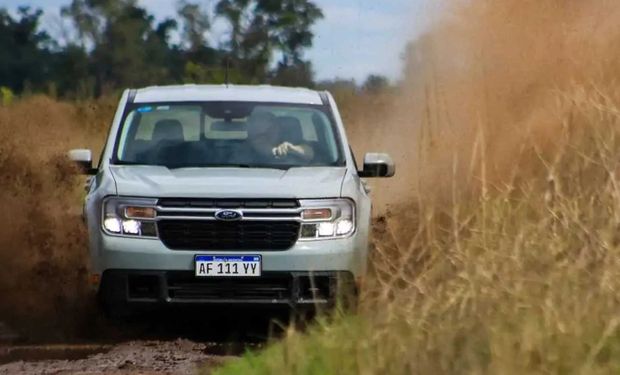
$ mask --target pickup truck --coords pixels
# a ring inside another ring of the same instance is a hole
[[[180,85],[129,89],[123,93],[97,167],[93,167],[91,150],[84,149],[70,150],[69,157],[89,178],[83,212],[88,230],[91,264],[91,280],[106,313],[116,315],[174,305],[275,305],[293,308],[334,305],[342,290],[355,290],[367,272],[371,203],[363,178],[393,176],[396,167],[387,154],[371,153],[365,155],[362,170],[358,168],[334,99],[329,93],[300,88],[224,85]]]

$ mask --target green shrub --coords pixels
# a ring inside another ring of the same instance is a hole
[[[0,100],[3,106],[7,106],[11,104],[13,102],[14,98],[14,94],[10,88],[3,86],[1,87],[0,88]]]

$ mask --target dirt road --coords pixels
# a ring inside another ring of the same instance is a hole
[[[195,374],[199,368],[209,369],[219,365],[232,356],[222,354],[223,346],[219,344],[211,344],[199,343],[184,339],[180,339],[172,341],[135,341],[114,345],[61,345],[39,346],[10,346],[0,347],[0,374],[184,374]]]
[[[208,371],[249,350],[259,350],[270,337],[278,337],[284,323],[274,323],[274,319],[283,322],[284,318],[279,311],[246,311],[240,310],[212,313],[192,309],[167,312],[160,315],[149,315],[135,321],[118,325],[103,326],[87,336],[63,341],[56,341],[51,344],[25,337],[0,322],[0,374],[194,374],[199,369]]]

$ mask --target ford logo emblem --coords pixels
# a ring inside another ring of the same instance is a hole
[[[243,215],[241,211],[233,210],[220,210],[214,213],[214,215],[217,220],[224,221],[237,221],[242,219]]]

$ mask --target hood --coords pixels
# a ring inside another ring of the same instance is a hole
[[[329,198],[340,197],[342,184],[346,171],[346,167],[327,167],[293,168],[287,170],[252,168],[193,168],[171,169],[159,166],[110,166],[111,172],[116,183],[118,195],[125,196],[151,197],[240,198]]]

